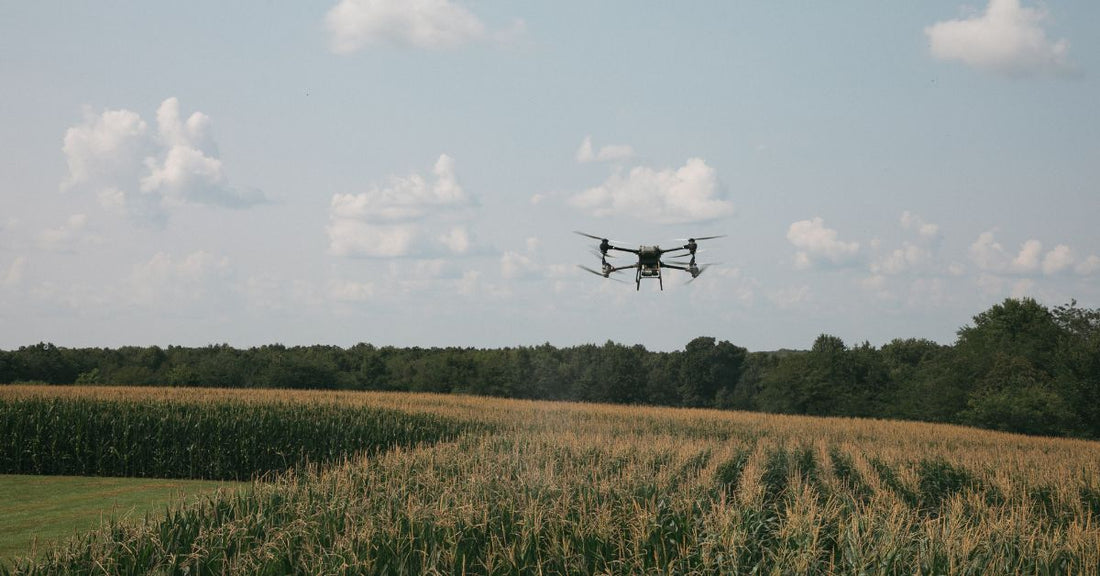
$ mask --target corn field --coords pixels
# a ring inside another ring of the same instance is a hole
[[[239,403],[279,402],[369,407],[451,419],[471,426],[445,442],[405,444],[374,454],[297,467],[241,492],[221,492],[193,505],[172,507],[166,517],[134,525],[109,524],[35,560],[16,562],[13,573],[314,574],[1100,574],[1100,443],[1016,436],[949,426],[847,419],[824,419],[710,411],[567,404],[432,395],[263,392]],[[49,389],[24,387],[0,390],[5,399],[51,396],[173,403],[233,398],[220,392],[131,389]]]
[[[328,462],[389,447],[452,438],[468,425],[444,417],[362,406],[296,403],[248,404],[230,401],[184,402],[108,400],[89,398],[0,398],[0,473],[19,474],[243,480],[313,462]]]

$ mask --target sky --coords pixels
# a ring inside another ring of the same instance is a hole
[[[60,346],[309,344],[492,347],[616,342],[672,351],[702,335],[754,349],[807,348],[822,333],[879,346],[895,338],[926,338],[949,345],[974,316],[1008,297],[1032,297],[1051,307],[1069,302],[1100,308],[1100,34],[1100,4],[1091,0],[932,0],[902,3],[856,0],[808,8],[802,2],[509,2],[497,0],[328,0],[324,2],[42,2],[0,3],[0,349],[51,341]],[[698,262],[715,264],[697,279],[667,270],[664,285],[611,282],[577,267],[600,267],[593,240],[572,233],[577,230],[630,245],[676,246],[686,237],[726,235],[703,243]]]

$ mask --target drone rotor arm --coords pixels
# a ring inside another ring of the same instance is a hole
[[[690,273],[692,271],[688,267],[662,261],[661,266],[662,268],[666,268],[680,270]]]

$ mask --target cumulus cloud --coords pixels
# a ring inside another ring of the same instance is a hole
[[[186,121],[181,120],[179,103],[176,98],[167,98],[157,109],[159,155],[144,159],[149,172],[141,181],[141,192],[159,195],[171,202],[200,204],[239,208],[265,202],[265,196],[258,190],[237,188],[229,185],[209,131],[210,118],[200,112],[193,112]]]
[[[38,234],[38,246],[44,250],[54,252],[73,252],[85,239],[83,234],[87,221],[87,216],[83,214],[73,214],[60,226],[43,230]]]
[[[462,6],[448,0],[342,0],[329,10],[324,20],[329,33],[330,47],[333,52],[341,54],[351,53],[370,45],[387,44],[427,49],[447,49],[487,38],[486,26],[477,16]],[[514,28],[508,34],[516,33]]]
[[[337,255],[387,258],[404,256],[410,253],[416,229],[413,225],[393,225],[373,224],[363,221],[345,218],[331,218],[328,230],[331,252]]]
[[[62,149],[68,165],[69,174],[62,184],[62,190],[70,189],[86,183],[105,184],[120,180],[131,182],[139,178],[145,156],[151,151],[152,147],[148,137],[148,126],[138,113],[127,110],[107,110],[97,116],[92,114],[90,109],[85,109],[85,118],[82,124],[69,128],[64,136]]]
[[[372,222],[392,222],[417,220],[436,210],[470,206],[470,199],[457,183],[454,159],[443,153],[432,168],[435,180],[431,182],[420,174],[413,174],[406,177],[390,176],[385,186],[376,187],[367,192],[356,194],[337,194],[333,196],[331,214],[338,218],[349,218]]]
[[[510,280],[524,278],[537,277],[540,270],[539,261],[539,239],[532,237],[526,239],[524,251],[507,250],[500,258],[500,271],[503,278]]]
[[[634,156],[634,149],[628,145],[607,145],[602,147],[597,151],[594,150],[590,136],[586,136],[576,153],[575,158],[580,163],[621,161],[630,158]]]
[[[228,258],[216,256],[203,251],[197,251],[180,258],[174,258],[168,253],[158,252],[149,261],[135,266],[127,281],[133,302],[147,306],[172,308],[201,301],[214,294],[223,293],[228,289],[228,282],[233,272]]]
[[[730,215],[733,211],[733,204],[719,196],[716,171],[699,158],[691,158],[679,169],[654,170],[648,167],[634,167],[625,174],[618,170],[603,184],[572,196],[568,202],[573,206],[597,216],[619,214],[659,223],[688,223],[712,220]]]
[[[914,231],[923,239],[931,240],[939,238],[939,227],[935,224],[926,222],[920,217],[908,211],[904,211],[900,218],[900,223],[903,229],[907,230]]]
[[[1051,275],[1060,273],[1072,267],[1074,259],[1071,249],[1064,244],[1060,244],[1050,251],[1043,257],[1042,264],[1042,270],[1044,274]]]
[[[838,239],[838,231],[825,227],[823,219],[818,216],[810,220],[804,220],[795,222],[790,225],[787,234],[788,241],[798,249],[795,256],[795,266],[799,269],[824,266],[843,266],[853,263],[859,256],[859,242],[845,242]]]
[[[163,100],[156,113],[157,132],[153,134],[138,113],[127,110],[107,110],[98,115],[86,111],[84,122],[67,130],[62,148],[70,173],[61,185],[64,190],[84,188],[94,191],[104,207],[121,210],[135,217],[163,222],[169,207],[188,204],[241,208],[265,202],[266,198],[259,190],[238,188],[229,184],[210,132],[210,118],[200,112],[194,112],[186,120],[182,119],[178,100],[174,97]]]
[[[989,270],[1000,271],[1007,267],[1006,255],[1003,246],[994,240],[994,233],[990,230],[979,235],[978,239],[969,247],[969,254],[972,261],[977,265],[979,269],[989,271]]]
[[[1040,264],[1042,251],[1042,242],[1033,239],[1025,242],[1018,253],[1009,264],[1008,271],[1020,274],[1028,274],[1037,272],[1040,268]]]
[[[1094,255],[1090,255],[1075,266],[1075,272],[1080,275],[1085,276],[1094,274],[1100,271],[1100,256]]]
[[[433,180],[417,174],[401,177],[390,177],[384,186],[377,186],[366,192],[355,194],[334,194],[330,203],[328,232],[331,252],[337,255],[387,258],[404,256],[416,253],[432,253],[442,249],[453,254],[463,254],[470,250],[472,243],[468,227],[453,220],[462,218],[464,210],[474,207],[474,203],[459,184],[455,174],[455,161],[443,153],[433,167]]]
[[[910,242],[904,242],[901,248],[895,249],[882,258],[871,264],[871,272],[892,275],[897,275],[912,270],[930,259],[931,253],[927,248]]]
[[[469,233],[466,227],[462,226],[455,226],[445,233],[437,237],[438,241],[449,249],[452,253],[461,254],[468,252],[470,247],[470,242]]]
[[[1090,275],[1100,270],[1100,258],[1093,254],[1080,260],[1068,245],[1060,244],[1044,254],[1042,243],[1038,240],[1030,239],[1021,244],[1019,251],[1014,254],[1010,253],[995,239],[993,230],[981,233],[969,249],[970,258],[980,270],[988,274],[1027,275],[1057,275],[1071,270],[1080,275]]]
[[[1049,71],[1064,71],[1069,69],[1068,58],[1069,45],[1067,39],[1049,40],[1042,25],[1047,18],[1045,11],[1023,7],[1019,0],[991,0],[983,13],[968,18],[942,21],[925,28],[932,56],[944,60],[956,60],[976,68],[1016,74]]]
[[[915,234],[915,239],[904,241],[901,247],[895,249],[875,259],[870,266],[871,272],[876,275],[897,275],[914,271],[926,266],[932,260],[933,250],[940,240],[940,234],[938,225],[924,221],[921,217],[908,211],[903,211],[899,222],[902,229]],[[872,245],[877,248],[877,243]]]

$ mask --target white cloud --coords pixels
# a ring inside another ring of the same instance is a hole
[[[969,18],[943,21],[924,28],[933,57],[945,60],[959,60],[972,67],[1010,73],[1029,73],[1045,71],[1063,71],[1069,68],[1067,60],[1069,45],[1065,39],[1054,41],[1048,39],[1042,25],[1047,16],[1044,11],[1021,6],[1020,0],[991,0],[984,12]]]
[[[342,0],[326,14],[325,20],[330,36],[330,47],[333,52],[344,54],[351,53],[369,45],[384,44],[401,45],[427,49],[440,49],[451,48],[486,38],[486,26],[478,17],[465,8],[448,0]]]
[[[531,237],[526,240],[525,250],[523,252],[508,250],[502,255],[500,261],[500,271],[503,278],[510,280],[525,278],[532,278],[538,276],[540,269],[538,261],[539,257],[539,242],[537,238]]]
[[[1019,274],[1028,274],[1037,272],[1040,268],[1042,245],[1040,241],[1032,239],[1025,242],[1021,247],[1020,251],[1014,259],[1009,263],[1008,271]]]
[[[909,287],[907,301],[908,307],[915,308],[931,309],[942,306],[948,302],[950,292],[943,278],[916,278]]]
[[[901,247],[893,250],[873,261],[870,268],[873,274],[897,275],[914,271],[926,266],[932,259],[933,250],[940,240],[939,227],[935,224],[926,222],[920,217],[908,211],[903,211],[899,221],[902,229],[917,234],[914,241],[904,241]],[[877,250],[879,242],[873,241],[872,248]]]
[[[1025,241],[1016,255],[1010,255],[994,238],[993,230],[981,234],[969,248],[970,256],[980,270],[992,274],[1029,275],[1043,274],[1049,276],[1056,275],[1071,270],[1080,275],[1090,275],[1100,270],[1100,257],[1092,255],[1079,260],[1068,245],[1060,244],[1043,254],[1042,243],[1034,239]]]
[[[884,274],[895,275],[909,271],[930,259],[931,254],[928,249],[910,242],[904,242],[902,247],[894,250],[871,265],[872,272]]]
[[[350,302],[362,302],[370,300],[375,297],[376,291],[375,283],[371,282],[362,283],[351,281],[334,281],[329,285],[328,294],[335,300]]]
[[[456,282],[456,286],[458,293],[467,296],[472,296],[476,295],[482,291],[481,272],[478,270],[465,270],[461,278]]]
[[[456,226],[446,233],[438,237],[438,240],[452,252],[456,254],[462,254],[468,252],[470,247],[470,243],[469,234],[466,228],[462,226]]]
[[[569,204],[598,216],[620,214],[658,223],[686,223],[712,220],[730,215],[733,211],[733,204],[719,197],[716,171],[699,158],[691,158],[680,168],[657,171],[647,167],[634,167],[625,175],[619,170],[601,185],[570,197]]]
[[[343,218],[336,218],[331,221],[327,229],[330,241],[330,249],[332,253],[342,256],[354,256],[387,258],[405,256],[410,252],[417,230],[415,226],[406,224],[389,225],[379,224],[372,224],[358,220]]]
[[[900,221],[902,228],[907,230],[916,231],[921,238],[931,240],[939,237],[939,229],[938,225],[932,223],[928,223],[918,216],[908,211],[904,211],[900,217]]]
[[[1007,266],[1007,258],[1003,246],[999,243],[995,241],[993,231],[988,231],[979,235],[978,239],[969,247],[969,254],[972,261],[977,265],[980,270],[989,271],[999,271],[1004,270]]]
[[[203,251],[196,251],[178,260],[164,252],[158,252],[149,261],[134,267],[127,280],[132,299],[136,303],[148,306],[173,308],[200,301],[213,294],[225,292],[233,272],[228,258],[215,256]]]
[[[1010,296],[1017,299],[1022,298],[1029,297],[1034,295],[1035,282],[1029,278],[1024,278],[1018,280],[1012,284],[1010,291]]]
[[[127,110],[107,110],[97,116],[87,111],[84,123],[67,129],[63,147],[70,174],[62,184],[62,189],[87,188],[95,192],[104,207],[120,210],[138,218],[162,222],[167,217],[166,209],[174,205],[191,204],[241,208],[265,202],[265,196],[259,190],[235,188],[229,184],[209,131],[210,118],[197,111],[185,120],[181,120],[178,100],[173,97],[163,101],[157,109],[157,135],[150,134],[146,122],[135,112]]]
[[[125,110],[106,110],[96,117],[89,109],[85,109],[85,118],[83,123],[68,129],[64,137],[62,150],[66,158],[69,174],[61,186],[63,190],[86,184],[96,185],[121,180],[132,181],[136,179],[141,170],[144,157],[152,148],[148,135],[147,125],[136,112]]]
[[[389,177],[386,187],[374,187],[371,191],[358,194],[337,194],[333,196],[330,214],[337,218],[349,218],[372,222],[392,222],[417,220],[434,211],[467,207],[473,203],[457,183],[454,159],[443,153],[432,168],[436,179],[431,183],[418,173],[404,177]]]
[[[436,252],[442,249],[457,254],[468,253],[472,244],[468,228],[452,221],[461,218],[463,210],[474,207],[474,203],[457,182],[454,159],[443,153],[433,167],[434,181],[415,173],[406,177],[389,177],[386,185],[358,194],[334,194],[330,204],[328,233],[331,253],[343,256],[381,257],[386,258]]]
[[[859,242],[840,242],[837,230],[825,227],[823,219],[817,216],[811,220],[796,221],[790,225],[787,234],[787,238],[798,250],[795,256],[795,268],[802,269],[824,265],[842,266],[854,262],[859,255]]]
[[[14,260],[0,278],[0,286],[11,287],[15,286],[21,283],[24,277],[27,259],[23,256],[18,256]]]
[[[260,191],[253,189],[242,189],[230,186],[223,171],[221,160],[216,157],[216,148],[208,132],[210,121],[208,116],[196,111],[185,121],[181,120],[178,100],[173,97],[162,102],[157,111],[158,134],[161,151],[158,156],[144,159],[149,172],[141,181],[141,192],[159,195],[171,202],[185,204],[189,203],[239,208],[261,203],[267,200]]]
[[[1019,252],[1014,256],[1010,255],[999,242],[995,240],[993,231],[988,231],[979,235],[978,239],[969,247],[969,253],[972,261],[983,271],[992,273],[1029,274],[1039,271],[1041,260],[1042,244],[1037,240],[1031,239],[1022,244]]]
[[[1091,255],[1076,265],[1075,272],[1080,275],[1085,276],[1094,274],[1100,271],[1100,256]]]
[[[783,309],[788,309],[796,307],[810,300],[811,296],[811,292],[809,287],[805,285],[782,288],[770,294],[768,298],[777,307]]]
[[[41,249],[53,252],[74,252],[79,245],[88,240],[84,237],[83,232],[87,222],[87,216],[83,214],[74,214],[69,217],[64,224],[55,228],[50,228],[40,231],[38,237],[38,244]]]
[[[1064,244],[1060,244],[1046,254],[1043,258],[1041,267],[1044,274],[1050,275],[1057,274],[1072,267],[1074,261],[1074,257],[1070,248]]]
[[[634,149],[628,145],[607,145],[600,148],[598,152],[594,151],[590,136],[586,136],[581,145],[578,149],[575,156],[577,161],[581,163],[588,163],[596,161],[603,162],[608,162],[621,161],[630,158],[634,156]]]

